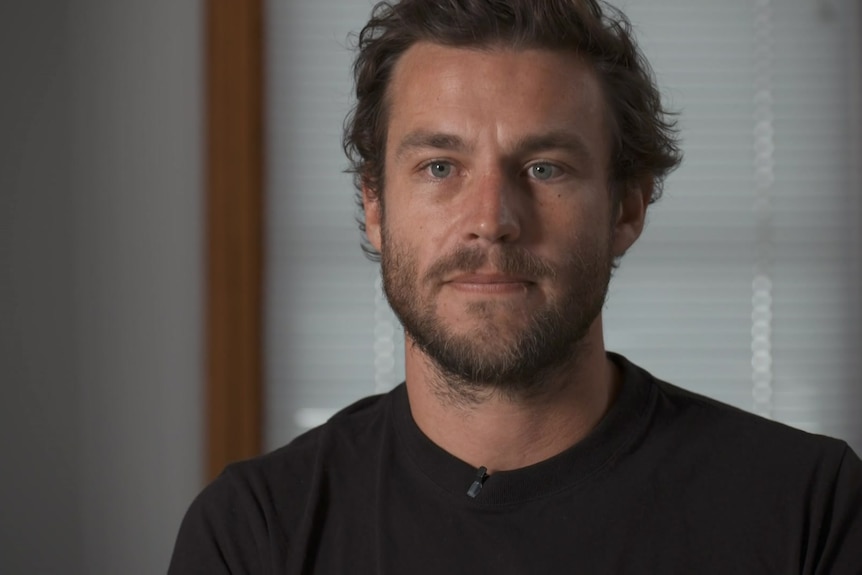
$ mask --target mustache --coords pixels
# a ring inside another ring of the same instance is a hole
[[[555,268],[523,247],[513,246],[507,246],[488,251],[477,246],[467,247],[462,246],[436,261],[428,270],[425,279],[437,281],[448,275],[457,272],[472,273],[489,263],[502,274],[538,279],[543,278],[552,278],[556,276]]]

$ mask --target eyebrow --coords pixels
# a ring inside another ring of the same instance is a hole
[[[580,137],[570,132],[561,130],[556,130],[545,133],[525,136],[515,142],[510,155],[514,157],[524,156],[543,151],[552,150],[562,150],[572,154],[582,160],[592,160],[592,154],[586,142]],[[452,134],[422,130],[417,130],[410,133],[401,140],[395,152],[395,158],[401,158],[416,149],[435,149],[459,152],[469,151],[472,147],[460,137]]]
[[[395,157],[400,158],[414,150],[428,148],[461,152],[469,149],[469,147],[463,139],[456,135],[422,130],[417,130],[410,133],[401,140],[395,152]]]
[[[524,156],[543,151],[552,150],[561,150],[571,154],[580,160],[593,160],[593,155],[588,145],[580,136],[568,131],[558,130],[546,133],[528,136],[518,140],[513,147],[514,155]]]

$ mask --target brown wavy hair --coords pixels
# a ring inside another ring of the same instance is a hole
[[[378,260],[380,256],[367,241],[361,195],[363,184],[383,201],[385,148],[388,114],[387,90],[395,64],[404,52],[417,42],[426,41],[453,47],[487,47],[499,45],[519,49],[543,49],[573,51],[591,62],[600,80],[609,110],[613,144],[610,179],[614,190],[625,190],[628,183],[651,176],[654,186],[650,203],[660,198],[664,178],[682,161],[674,116],[663,107],[651,68],[635,42],[630,22],[622,12],[600,0],[403,0],[399,2],[380,2],[373,9],[370,20],[355,38],[357,53],[353,68],[355,87],[355,105],[345,121],[343,143],[357,192],[358,222],[363,237],[362,248],[371,259]]]

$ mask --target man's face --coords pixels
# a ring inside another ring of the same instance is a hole
[[[516,389],[530,387],[540,375],[570,360],[598,321],[610,277],[612,261],[634,241],[625,216],[614,213],[608,179],[610,142],[605,105],[598,80],[588,65],[575,54],[542,50],[466,49],[423,43],[410,47],[395,67],[389,91],[389,116],[382,204],[366,193],[365,204],[369,240],[381,251],[384,289],[408,336],[449,381]]]

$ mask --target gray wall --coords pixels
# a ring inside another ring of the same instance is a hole
[[[0,357],[0,574],[164,573],[181,516],[202,482],[202,157],[202,71],[201,4],[195,1],[3,0],[0,9]]]

